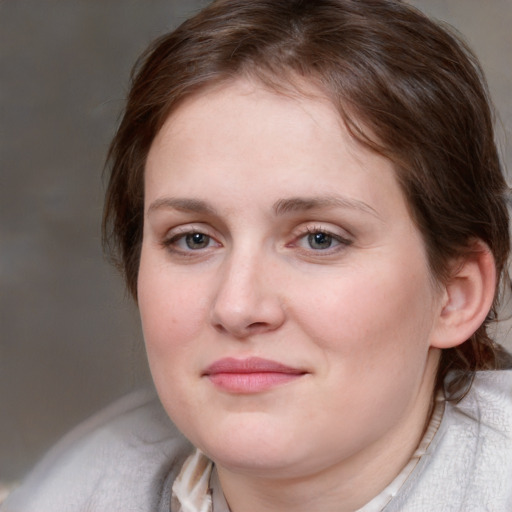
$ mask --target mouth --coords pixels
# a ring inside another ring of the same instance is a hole
[[[206,369],[203,374],[213,385],[222,390],[227,392],[239,394],[247,394],[263,392],[275,387],[291,382],[300,378],[308,373],[302,369],[291,367],[274,361],[255,357],[244,359],[224,358],[215,362]]]

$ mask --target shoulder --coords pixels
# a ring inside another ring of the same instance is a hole
[[[469,393],[458,403],[447,402],[441,425],[426,453],[396,499],[392,501],[386,511],[403,510],[412,511],[435,510],[441,512],[479,512],[486,509],[495,512],[509,512],[512,508],[512,370],[478,372]]]
[[[512,369],[507,370],[495,371],[485,371],[477,372],[475,378],[474,383],[467,397],[455,406],[460,412],[467,413],[474,410],[478,415],[478,421],[491,428],[499,431],[503,430],[505,434],[511,435],[512,415]]]
[[[175,474],[192,449],[190,445],[171,423],[153,391],[143,390],[131,394],[116,402],[79,426],[59,442],[34,469],[23,485],[8,498],[1,510],[5,512],[19,512],[43,511],[62,512],[72,510],[96,512],[107,510],[120,510],[127,511],[158,510],[168,502],[169,487]]]

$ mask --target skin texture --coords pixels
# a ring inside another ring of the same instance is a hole
[[[227,501],[234,512],[261,510],[355,510],[381,491],[406,463],[421,438],[429,412],[439,350],[439,323],[448,299],[445,288],[433,284],[420,235],[409,214],[390,162],[355,143],[347,134],[334,107],[315,90],[316,96],[284,96],[249,81],[239,80],[189,99],[168,119],[152,145],[146,167],[144,232],[138,286],[138,297],[150,367],[160,397],[167,412],[186,436],[216,462]],[[274,361],[293,369],[299,374],[273,382],[266,375],[211,378],[206,369],[224,357],[239,361],[252,357]]]

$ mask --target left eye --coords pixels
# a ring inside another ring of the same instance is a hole
[[[342,247],[351,245],[351,240],[337,234],[335,234],[319,229],[312,229],[298,238],[297,245],[306,250],[311,250],[316,252],[321,251],[327,251],[330,249],[341,249]]]
[[[335,240],[333,236],[327,233],[323,232],[316,232],[314,233],[309,233],[307,236],[307,242],[310,248],[316,250],[323,250],[331,248],[335,244],[339,243],[339,241]]]

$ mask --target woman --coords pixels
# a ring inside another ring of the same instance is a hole
[[[401,2],[385,0],[218,0],[148,49],[135,74],[124,117],[110,150],[111,174],[105,205],[105,238],[118,257],[129,289],[139,305],[150,367],[161,405],[145,393],[128,397],[75,431],[42,462],[25,484],[6,504],[4,510],[147,510],[249,512],[256,510],[387,511],[504,511],[512,509],[512,379],[509,356],[486,334],[495,313],[509,248],[506,188],[494,142],[492,117],[480,68],[469,50],[457,38]],[[173,431],[169,417],[189,441]]]

